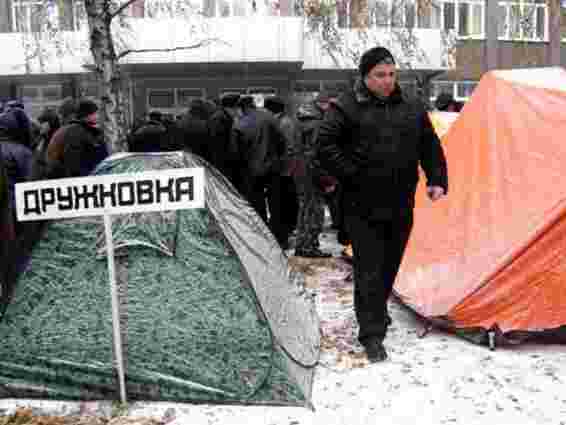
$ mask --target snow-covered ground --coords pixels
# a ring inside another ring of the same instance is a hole
[[[390,310],[394,323],[385,341],[390,357],[385,363],[368,364],[362,349],[355,341],[355,323],[351,303],[351,283],[347,282],[348,268],[346,263],[335,260],[292,261],[307,272],[307,285],[315,291],[323,336],[321,364],[317,367],[312,399],[315,409],[280,407],[191,405],[166,403],[132,404],[129,410],[129,418],[154,417],[164,423],[179,425],[221,424],[236,425],[362,425],[439,425],[443,424],[466,425],[492,424],[497,425],[566,424],[566,346],[525,345],[509,349],[488,350],[449,334],[434,330],[424,338],[417,337],[422,326],[410,312],[395,303],[391,303]],[[0,414],[11,414],[18,405],[33,406],[37,413],[63,414],[110,414],[111,405],[102,403],[65,403],[30,401],[0,400]],[[340,252],[331,233],[326,233],[322,242],[323,249]],[[134,419],[130,424],[142,423]]]

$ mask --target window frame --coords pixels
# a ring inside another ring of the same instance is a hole
[[[450,93],[455,101],[462,102],[466,102],[470,99],[473,92],[477,87],[480,81],[470,80],[461,80],[457,81],[441,80],[433,80],[431,83],[431,90],[432,94],[430,98],[430,102],[434,103],[437,97],[434,86],[445,85],[450,85]],[[470,96],[459,96],[459,89],[461,85],[473,85],[474,87],[471,92]],[[443,90],[440,92],[444,92],[448,90]]]
[[[34,33],[42,31],[41,29],[33,30],[31,25],[33,24],[31,11],[34,6],[44,6],[44,2],[40,0],[12,0],[10,6],[11,10],[12,26],[12,31],[16,33]],[[18,28],[21,24],[20,16],[24,16],[18,12],[18,9],[23,9],[25,12],[25,17],[23,17],[25,26],[22,29]]]
[[[548,41],[549,31],[549,11],[546,3],[540,3],[533,1],[529,2],[514,0],[503,0],[498,2],[498,8],[504,7],[506,9],[504,27],[504,33],[502,36],[498,28],[498,39],[506,41],[528,41],[541,42]],[[534,9],[533,15],[534,19],[533,36],[524,36],[525,29],[524,25],[519,25],[520,36],[513,36],[512,32],[511,23],[512,16],[511,9],[518,6],[520,9],[521,16],[524,16],[524,9],[530,7]],[[538,9],[543,9],[544,16],[543,20],[544,24],[543,34],[542,38],[537,36],[538,32],[537,26],[538,22]]]
[[[179,101],[179,92],[183,90],[192,90],[201,92],[201,98],[206,98],[206,89],[201,87],[164,87],[166,88],[151,87],[146,90],[146,111],[157,110],[161,111],[164,113],[169,113],[176,114],[180,112],[185,111],[188,107],[188,105],[181,105]],[[152,92],[164,92],[169,90],[173,95],[173,103],[171,107],[151,106],[150,100]]]

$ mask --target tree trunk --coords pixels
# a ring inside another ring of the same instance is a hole
[[[560,0],[548,0],[547,4],[549,12],[549,29],[548,27],[549,40],[547,56],[547,63],[552,66],[561,66],[561,4]]]
[[[124,151],[124,146],[126,122],[124,112],[124,106],[121,73],[111,31],[112,17],[109,0],[84,0],[88,19],[90,39],[90,49],[93,57],[97,75],[102,89],[102,103],[99,116],[100,124],[111,152]]]

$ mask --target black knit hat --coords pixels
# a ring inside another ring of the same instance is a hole
[[[95,102],[94,102],[90,100],[87,99],[79,101],[79,102],[77,106],[77,118],[80,119],[86,118],[89,115],[98,111],[98,107]]]
[[[264,99],[264,108],[265,108],[275,114],[279,113],[284,112],[285,108],[285,102],[281,97],[277,96],[269,96]]]
[[[456,105],[456,102],[451,93],[443,92],[438,95],[438,96],[435,102],[435,106],[438,110],[442,111],[446,111],[450,105]]]
[[[234,93],[229,93],[225,94],[221,97],[220,102],[223,107],[227,107],[232,108],[237,107],[238,103],[240,99],[240,94]]]
[[[359,71],[362,77],[365,77],[373,67],[379,64],[395,64],[395,60],[393,56],[389,50],[383,47],[375,47],[368,50],[361,56],[359,67]]]

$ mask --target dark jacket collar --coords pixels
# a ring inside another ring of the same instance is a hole
[[[397,104],[402,102],[405,100],[401,88],[397,83],[394,90],[388,98],[380,98],[372,94],[366,86],[362,79],[357,79],[354,84],[353,90],[355,98],[358,103],[363,103],[376,102],[380,104]]]

